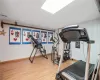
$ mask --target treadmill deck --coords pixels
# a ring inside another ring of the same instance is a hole
[[[75,79],[75,80],[84,80],[84,76],[85,76],[85,65],[86,65],[86,62],[82,61],[82,60],[78,61],[77,62],[71,65],[72,65],[64,69],[60,73],[63,77],[66,77],[66,75],[69,76],[69,77],[74,78],[72,80]],[[90,64],[90,66],[89,66],[89,76],[91,75],[94,69],[94,64]],[[71,79],[70,80],[71,80]]]

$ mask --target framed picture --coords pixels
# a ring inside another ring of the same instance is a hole
[[[22,29],[22,44],[31,44],[31,41],[30,38],[27,36],[31,35],[31,30],[29,29]]]
[[[45,31],[41,31],[41,39],[43,44],[46,44],[47,42],[47,32]]]
[[[41,37],[40,35],[40,31],[38,30],[32,30],[32,34],[35,39],[37,39]]]
[[[21,28],[9,27],[9,44],[21,44]]]
[[[76,41],[75,46],[76,48],[80,48],[80,41]]]
[[[48,32],[48,44],[52,44],[53,43],[52,40],[53,36],[53,32]]]

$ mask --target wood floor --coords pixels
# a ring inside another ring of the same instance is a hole
[[[55,80],[55,76],[57,71],[58,66],[57,65],[53,65],[50,59],[50,56],[48,56],[49,58],[48,60],[42,57],[39,57],[35,58],[34,62],[32,64],[28,61],[30,60],[24,60],[16,62],[13,62],[0,64],[0,80]],[[63,69],[64,68],[70,65],[76,61],[68,60],[67,62],[63,63],[61,68]]]

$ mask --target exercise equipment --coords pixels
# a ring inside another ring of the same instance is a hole
[[[59,35],[57,33],[57,39],[55,36],[54,39],[52,35],[51,42],[52,40],[53,44],[51,54],[51,60],[53,63],[58,65],[60,60],[60,55],[58,55],[58,49],[59,39]],[[65,48],[63,58],[63,62],[64,62],[69,59],[70,59],[70,43],[69,41],[68,45],[65,46]]]
[[[53,35],[50,40],[51,42],[52,40],[53,44],[51,54],[51,60],[54,64],[58,64],[60,59],[58,53],[58,48],[59,40],[58,36],[59,37],[57,33],[57,37],[54,37],[53,39]]]
[[[94,43],[94,41],[89,39],[89,37],[86,29],[84,28],[79,28],[79,26],[78,25],[74,25],[74,26],[67,27],[63,29],[62,30],[59,34],[60,37],[64,43],[66,43],[74,41],[82,41],[87,43],[88,45],[87,53],[87,57],[86,62],[82,61],[83,60],[78,61],[70,66],[60,71],[61,64],[63,59],[63,54],[61,54],[61,56],[59,64],[58,71],[56,75],[56,80],[87,80],[91,77],[90,76],[92,73],[94,69],[94,64],[89,64],[90,56],[90,44]]]
[[[32,39],[31,40],[33,44],[33,49],[29,58],[30,62],[33,63],[33,61],[37,52],[37,50],[39,50],[43,57],[47,59],[48,59],[46,52],[46,51],[43,47],[41,43],[41,40],[39,39],[33,39],[35,38],[31,35],[27,36]],[[34,51],[35,49],[35,53],[33,54]],[[32,53],[33,55],[33,56],[32,58]]]
[[[67,60],[71,59],[70,46],[70,42],[68,42],[66,46],[65,46],[63,58],[63,62],[65,62]]]

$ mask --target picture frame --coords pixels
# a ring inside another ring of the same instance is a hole
[[[41,31],[41,38],[42,44],[47,44],[47,31]]]
[[[53,32],[48,32],[48,44],[52,44],[54,43],[50,40],[53,38]]]
[[[9,42],[10,46],[12,44],[21,44],[21,28],[9,27]]]
[[[32,34],[31,29],[22,29],[22,44],[31,44],[31,41],[29,37],[27,36],[30,35]]]
[[[41,38],[40,34],[41,36],[40,31],[40,30],[32,30],[32,36],[36,39]]]

